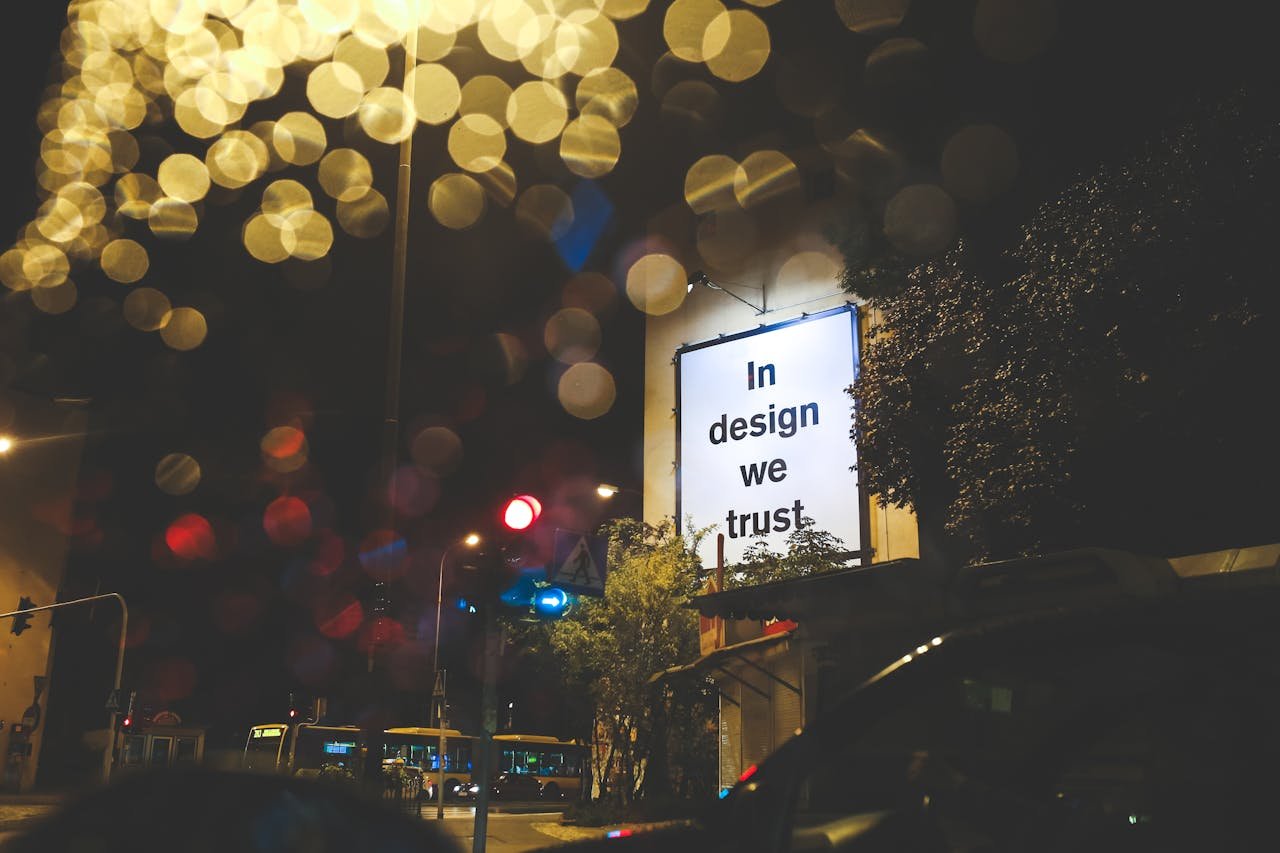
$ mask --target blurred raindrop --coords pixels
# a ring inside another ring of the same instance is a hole
[[[417,464],[439,476],[444,476],[456,469],[461,463],[463,455],[463,442],[454,431],[444,426],[428,426],[417,433],[411,441],[410,455]]]

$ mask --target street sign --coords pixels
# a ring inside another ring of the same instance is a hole
[[[121,698],[121,689],[112,689],[109,694],[106,704],[105,710],[109,712],[119,711],[121,708],[120,702]]]
[[[554,537],[553,558],[548,570],[548,583],[583,595],[604,597],[607,571],[607,541],[602,537],[589,536],[577,532],[556,529]]]

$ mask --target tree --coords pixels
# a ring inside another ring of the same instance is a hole
[[[751,585],[805,576],[844,567],[848,561],[842,540],[826,531],[815,529],[813,518],[805,517],[800,525],[789,534],[786,541],[787,549],[785,554],[773,552],[766,540],[758,540],[746,549],[740,563],[726,574],[726,585]]]
[[[605,530],[609,538],[609,573],[606,597],[584,599],[573,614],[549,626],[550,645],[560,659],[567,689],[587,698],[593,710],[590,730],[581,734],[591,746],[592,770],[598,792],[625,804],[637,796],[670,791],[689,793],[692,779],[712,777],[700,763],[714,763],[714,704],[703,685],[696,683],[651,683],[652,674],[698,656],[697,614],[682,605],[697,588],[700,565],[691,544],[667,522],[654,526],[628,519],[611,521]]]
[[[1280,323],[1275,286],[1277,264],[1270,243],[1277,227],[1275,109],[1269,99],[1241,92],[1223,104],[1202,104],[1120,164],[1103,164],[1040,207],[1021,230],[1021,241],[997,265],[979,259],[964,242],[913,269],[901,289],[873,299],[882,318],[872,334],[854,395],[857,414],[851,434],[859,444],[863,481],[883,502],[915,507],[926,520],[942,520],[963,558],[999,557],[1077,545],[1107,545],[1157,553],[1182,553],[1275,536],[1275,506],[1248,486],[1280,473],[1280,457],[1267,430],[1263,388],[1275,385],[1273,342]]]

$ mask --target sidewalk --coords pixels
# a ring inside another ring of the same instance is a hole
[[[13,797],[5,796],[0,798],[0,831],[12,831],[24,828],[31,823],[55,811],[61,801],[61,797]]]

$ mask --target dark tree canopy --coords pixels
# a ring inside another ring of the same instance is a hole
[[[1268,421],[1277,375],[1277,206],[1276,110],[1270,97],[1236,94],[1222,103],[1200,103],[1125,159],[1100,166],[1039,207],[1021,229],[1021,242],[998,257],[981,256],[962,240],[949,251],[912,269],[899,288],[875,288],[869,294],[878,315],[855,392],[861,473],[868,488],[888,503],[911,506],[921,513],[923,535],[945,528],[952,554],[972,559],[1083,545],[1105,545],[1164,555],[1273,540],[1280,534],[1274,486],[1280,455]]]

